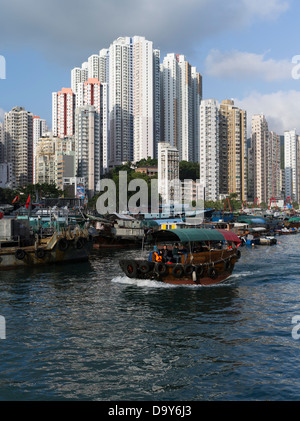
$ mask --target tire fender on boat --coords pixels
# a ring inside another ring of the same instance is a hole
[[[75,242],[75,248],[77,249],[81,249],[83,248],[85,243],[85,239],[82,237],[80,237],[76,239]]]
[[[178,265],[174,266],[172,271],[173,275],[177,278],[181,278],[182,277],[184,273],[184,269],[182,265]]]
[[[41,248],[38,248],[35,252],[36,257],[40,259],[43,259],[45,256],[45,250]]]
[[[163,276],[167,274],[167,269],[168,269],[166,265],[164,263],[160,262],[156,264],[156,271],[158,274]]]
[[[127,277],[131,278],[135,278],[137,274],[137,266],[136,262],[132,261],[127,261],[124,266],[124,271]]]
[[[140,272],[144,274],[148,273],[151,269],[151,266],[149,262],[147,261],[145,261],[141,263],[138,268]]]
[[[23,260],[25,258],[26,254],[26,252],[22,249],[17,249],[15,253],[15,257],[19,260]]]
[[[189,276],[192,275],[192,274],[194,270],[194,266],[192,264],[188,264],[184,266],[184,274]]]
[[[67,250],[69,245],[67,240],[65,238],[61,238],[58,242],[58,246],[59,250],[64,251],[66,251]]]

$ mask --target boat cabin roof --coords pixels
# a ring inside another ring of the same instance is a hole
[[[181,243],[189,242],[212,241],[231,241],[239,244],[241,241],[237,235],[230,231],[215,229],[206,229],[188,228],[183,229],[160,230],[152,234],[153,239],[159,242],[165,242],[169,241],[173,242],[183,242]]]

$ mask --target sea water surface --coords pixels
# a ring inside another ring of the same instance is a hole
[[[0,272],[0,314],[6,320],[6,339],[0,339],[0,401],[74,400],[95,401],[189,401],[267,400],[271,401],[300,400],[300,339],[291,332],[297,332],[297,325],[292,323],[294,317],[300,314],[300,281],[299,260],[300,234],[277,237],[278,245],[242,248],[242,256],[236,265],[233,274],[225,284],[214,286],[172,286],[153,281],[131,280],[124,276],[118,264],[118,259],[125,256],[138,257],[140,250],[94,250],[89,262],[54,267],[48,266],[27,270]]]

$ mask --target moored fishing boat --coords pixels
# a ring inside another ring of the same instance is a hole
[[[147,260],[137,259],[123,259],[119,261],[120,266],[128,278],[148,279],[152,279],[167,283],[179,285],[191,285],[196,284],[207,285],[216,284],[225,281],[232,273],[235,264],[240,256],[239,246],[242,241],[232,232],[223,230],[211,229],[197,229],[193,228],[189,229],[160,230],[151,234],[154,245],[154,250],[150,252]],[[173,254],[174,245],[180,242],[179,252],[175,258]],[[166,251],[164,256],[163,249]]]
[[[42,238],[39,234],[32,235],[27,235],[23,238],[17,237],[2,238],[0,242],[0,271],[20,267],[33,267],[39,265],[56,264],[61,263],[87,261],[93,244],[93,239],[87,229],[81,229],[78,227],[73,230],[68,229],[64,229],[49,236]],[[7,223],[7,226],[11,225],[15,226],[17,221],[7,221],[12,223]]]

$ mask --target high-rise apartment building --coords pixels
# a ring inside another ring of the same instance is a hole
[[[110,126],[110,165],[115,166],[127,161],[137,161],[143,158],[156,156],[156,145],[159,138],[160,99],[159,78],[159,51],[153,49],[153,43],[142,37],[136,36],[132,38],[128,37],[119,38],[112,43],[109,50],[109,104]]]
[[[162,76],[161,75],[162,91],[162,136],[164,140],[177,148],[179,152],[180,160],[196,162],[198,161],[199,142],[200,140],[198,128],[199,126],[199,115],[200,103],[202,95],[202,76],[188,63],[183,55],[171,53],[164,58],[161,68]]]
[[[280,172],[281,164],[281,155],[280,136],[271,130],[269,133],[269,154],[268,163],[269,161],[268,170],[268,192],[269,196],[268,199],[275,198],[275,200],[281,200],[281,192],[282,188],[281,183],[281,170]]]
[[[79,83],[84,82],[88,79],[88,67],[84,62],[81,68],[77,67],[71,70],[71,87],[72,91],[76,96],[77,92],[77,88]]]
[[[219,200],[219,106],[218,101],[211,99],[201,100],[200,111],[200,154],[199,158],[200,166],[200,182],[205,188],[205,200],[215,201]]]
[[[132,46],[130,37],[122,37],[114,41],[111,45],[109,51],[109,94],[110,146],[110,166],[113,167],[122,163],[133,160],[133,112],[132,89]]]
[[[94,195],[95,191],[99,189],[101,176],[103,171],[102,166],[102,154],[101,143],[100,126],[101,122],[99,113],[94,106],[89,106],[88,105],[77,108],[75,114],[75,140],[76,162],[76,177],[85,178],[86,181],[85,186],[90,198]]]
[[[264,115],[253,115],[252,118],[252,132],[251,141],[252,145],[253,175],[253,200],[259,199],[259,203],[263,202],[268,203],[269,198],[268,185],[268,173],[269,163],[268,159],[269,155],[269,135],[268,124],[266,119]]]
[[[4,163],[5,159],[5,145],[4,128],[4,123],[1,123],[0,121],[0,163]]]
[[[220,171],[220,194],[227,195],[232,193],[236,193],[238,199],[243,201],[247,199],[247,120],[246,111],[242,110],[235,106],[233,100],[223,100],[220,105],[220,126],[219,133],[220,145],[219,149]]]
[[[163,141],[158,144],[158,192],[161,196],[163,204],[169,204],[170,202],[177,203],[181,203],[182,197],[181,187],[176,183],[179,182],[179,153],[177,149],[172,145]]]
[[[37,143],[40,137],[42,137],[47,131],[48,130],[46,120],[42,119],[38,116],[33,116],[33,181],[34,185],[36,183],[35,176],[35,163],[36,149]]]
[[[284,157],[285,179],[285,192],[286,198],[290,197],[294,201],[298,202],[299,200],[298,192],[299,188],[299,174],[298,161],[299,143],[298,136],[295,129],[294,130],[286,131],[284,133]]]
[[[61,138],[74,135],[74,122],[75,100],[75,95],[71,88],[62,88],[61,91],[52,93],[52,131],[54,136]]]
[[[4,126],[5,136],[5,163],[12,163],[13,167],[13,174],[15,178],[16,186],[24,186],[33,182],[33,114],[27,111],[22,107],[14,107],[11,111],[5,114]]]
[[[79,108],[87,106],[92,106],[95,108],[95,112],[99,114],[98,118],[100,119],[100,143],[101,165],[100,163],[101,174],[105,173],[108,169],[109,163],[109,133],[108,126],[109,122],[108,109],[108,83],[100,83],[98,79],[90,78],[86,81],[78,84],[76,99],[76,108]],[[75,126],[75,134],[76,132],[76,124]]]

